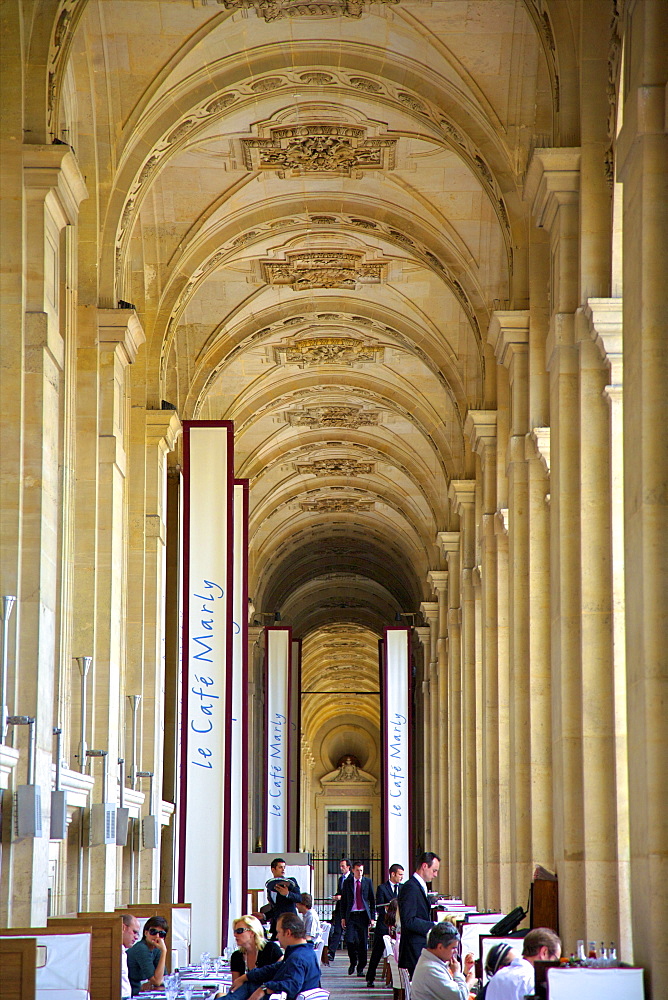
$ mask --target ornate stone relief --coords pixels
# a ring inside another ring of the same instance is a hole
[[[279,177],[296,176],[306,173],[324,173],[360,177],[363,169],[393,169],[396,139],[384,138],[367,138],[367,128],[340,124],[328,124],[314,123],[310,124],[272,128],[268,137],[242,139],[245,165],[248,170],[275,170]]]
[[[288,17],[308,16],[360,18],[362,14],[370,9],[371,3],[390,4],[397,4],[400,0],[325,0],[304,2],[304,0],[217,0],[218,4],[229,10],[254,9],[258,17],[264,18],[267,22]]]
[[[385,266],[381,263],[364,263],[364,255],[361,251],[325,250],[317,251],[298,251],[287,253],[285,261],[264,261],[261,265],[263,278],[268,284],[289,286],[295,291],[301,291],[317,288],[356,289],[359,284],[379,284],[384,276]]]
[[[383,360],[383,348],[372,341],[357,340],[353,337],[331,336],[324,337],[305,337],[300,340],[291,340],[274,349],[276,364],[295,365],[305,368],[311,365],[352,365],[364,362],[368,364]]]
[[[309,463],[296,463],[296,469],[299,474],[308,474],[330,476],[339,475],[349,477],[354,477],[373,474],[375,464],[371,463],[361,462],[356,459],[342,457],[329,459],[317,459]]]
[[[554,105],[555,111],[559,112],[560,100],[560,90],[555,39],[548,11],[544,7],[543,0],[524,0],[525,5],[531,15],[542,42],[547,59],[553,87]]]
[[[621,65],[624,0],[612,0],[612,14],[610,26],[611,32],[608,59],[608,71],[607,94],[609,108],[608,119],[608,135],[610,142],[605,154],[604,163],[605,176],[611,189],[614,183],[614,155],[617,124],[617,116],[619,81]]]
[[[86,0],[61,0],[59,5],[49,49],[48,62],[47,123],[47,129],[54,138],[60,138],[56,133],[58,123],[56,119],[56,113],[62,82],[63,70],[67,61],[67,53],[76,23],[84,9]]]
[[[355,429],[364,426],[376,426],[379,421],[379,411],[352,406],[335,405],[318,407],[311,407],[300,410],[294,410],[286,412],[286,419],[292,426],[311,427],[341,427]]]
[[[368,512],[374,508],[374,500],[367,501],[351,497],[323,497],[312,500],[301,501],[299,505],[303,512],[316,513],[331,513],[335,512],[352,513]]]
[[[382,361],[383,349],[375,342],[361,341],[349,336],[331,336],[308,337],[295,341],[289,341],[275,349],[276,364],[297,364],[301,367],[324,364],[351,365],[362,362],[371,363]]]

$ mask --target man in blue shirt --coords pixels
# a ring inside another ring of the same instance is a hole
[[[285,953],[281,961],[260,969],[256,968],[237,979],[235,989],[228,995],[235,1000],[263,1000],[271,994],[285,991],[289,1000],[294,1000],[300,992],[320,987],[320,967],[312,943],[306,940],[303,920],[297,914],[285,913],[278,918],[277,929],[278,940]]]

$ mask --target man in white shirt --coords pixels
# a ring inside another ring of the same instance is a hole
[[[469,990],[475,979],[471,972],[468,979],[462,974],[460,964],[456,957],[460,936],[455,927],[446,921],[433,926],[427,937],[427,946],[422,950],[413,974],[411,985],[411,1000],[468,1000]]]
[[[138,919],[131,914],[127,913],[122,915],[122,942],[121,965],[121,988],[120,995],[123,1000],[128,1000],[131,996],[131,988],[128,974],[127,957],[126,953],[129,948],[133,946],[139,937],[140,931],[140,925]]]
[[[321,922],[318,914],[313,907],[313,899],[310,893],[303,892],[301,895],[301,902],[296,904],[297,910],[301,916],[304,923],[306,940],[310,940],[314,943],[314,947],[318,945],[322,937]]]
[[[548,961],[559,960],[561,953],[561,943],[559,938],[552,930],[545,928],[534,928],[523,938],[523,953],[521,958],[514,959],[511,964],[500,969],[489,982],[486,993],[486,1000],[524,1000],[525,996],[534,993],[535,974],[534,963],[538,961]]]

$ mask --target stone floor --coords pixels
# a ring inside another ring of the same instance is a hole
[[[321,981],[322,987],[330,991],[332,998],[356,998],[360,1000],[366,996],[370,1000],[389,1000],[392,996],[392,989],[385,986],[382,977],[382,961],[378,968],[374,987],[368,989],[365,978],[358,978],[354,975],[348,977],[348,959],[345,952],[339,951],[334,962],[327,967],[323,967]]]

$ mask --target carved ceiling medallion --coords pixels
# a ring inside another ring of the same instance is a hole
[[[349,477],[354,477],[373,474],[374,464],[360,461],[354,458],[342,458],[315,460],[309,463],[297,463],[296,467],[298,474],[331,475],[337,475]]]
[[[300,410],[294,410],[286,412],[286,419],[292,426],[305,427],[342,427],[354,429],[364,426],[376,426],[379,421],[379,412],[374,410],[351,406],[332,405],[328,406],[311,407]]]
[[[393,169],[396,139],[384,138],[367,138],[367,128],[345,125],[310,124],[271,128],[269,137],[242,139],[242,143],[246,168],[250,170],[276,170],[279,177],[285,177],[287,171],[292,177],[305,173],[324,173],[348,176],[362,176],[358,172],[365,169]]]
[[[298,0],[217,0],[218,4],[229,10],[254,9],[258,17],[262,17],[268,22],[287,17],[309,16],[358,18],[369,9],[372,3],[389,4],[399,3],[399,0],[321,0],[321,2]]]
[[[307,337],[298,341],[289,341],[283,346],[275,350],[277,364],[297,364],[301,367],[325,364],[335,364],[352,365],[360,362],[371,363],[382,360],[383,349],[372,342],[365,342],[344,336]]]
[[[362,252],[357,251],[321,250],[286,254],[286,261],[266,261],[262,263],[262,277],[268,284],[290,286],[294,292],[319,288],[356,289],[359,284],[379,284],[384,277],[386,267],[381,263],[364,263]]]

